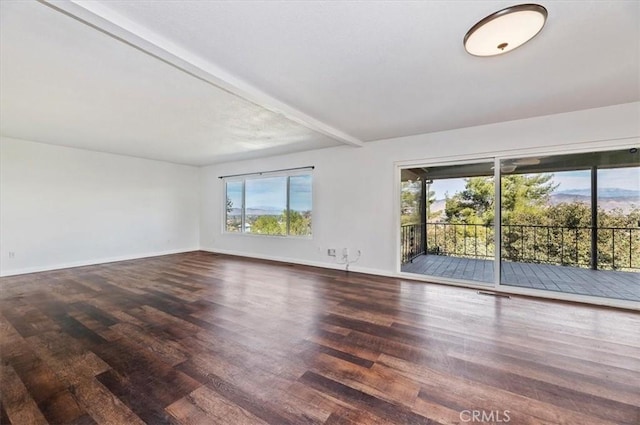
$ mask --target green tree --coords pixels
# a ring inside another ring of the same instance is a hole
[[[591,226],[591,209],[589,205],[581,202],[573,202],[569,203],[563,203],[556,205],[549,206],[544,212],[544,225],[551,226],[560,226],[568,228],[588,227]],[[608,213],[601,209],[601,214],[608,217]]]
[[[547,208],[549,195],[559,186],[553,182],[553,174],[544,174],[516,175],[503,176],[501,181],[502,203],[501,211],[503,228],[502,241],[502,257],[507,260],[518,261],[525,259],[537,258],[538,247],[525,242],[536,240],[536,228],[531,226],[544,224],[545,209]]]
[[[446,197],[445,212],[445,222],[457,225],[473,225],[471,226],[451,226],[441,229],[447,233],[446,246],[438,247],[441,251],[457,253],[461,250],[459,246],[464,247],[463,252],[469,252],[470,246],[474,256],[479,251],[486,255],[492,255],[488,245],[493,244],[493,231],[478,232],[478,226],[492,226],[494,219],[495,191],[494,179],[491,175],[483,177],[473,177],[465,179],[465,190]],[[501,178],[502,204],[502,221],[504,226],[503,239],[503,257],[510,259],[522,258],[525,254],[525,248],[521,242],[526,237],[524,225],[542,224],[545,210],[549,196],[558,186],[552,182],[553,174],[536,174],[534,175],[506,175]]]
[[[233,204],[232,200],[228,197],[226,199],[226,210],[227,214],[230,214],[233,208]]]
[[[289,234],[298,236],[311,235],[311,217],[310,212],[301,213],[297,211],[291,210],[289,216]],[[286,225],[287,216],[286,211],[283,214],[283,221]]]
[[[410,181],[401,182],[401,225],[412,224],[417,224],[421,222],[421,210],[420,212],[422,195],[422,181],[418,180],[414,181]],[[427,199],[430,206],[435,200],[435,191],[429,191]]]
[[[502,192],[502,218],[504,223],[517,222],[520,218],[528,224],[532,214],[538,216],[545,206],[549,196],[558,186],[552,182],[553,174],[537,174],[535,175],[515,175],[503,176],[501,184]],[[451,197],[447,196],[445,208],[446,221],[451,223],[484,224],[489,225],[493,222],[495,201],[493,177],[474,177],[465,179],[465,189]]]
[[[503,176],[501,184],[502,198],[502,223],[523,224],[532,224],[528,221],[533,213],[533,215],[539,216],[546,205],[550,194],[559,186],[553,182],[553,174],[542,173],[544,174],[520,175],[513,175]]]
[[[535,229],[531,227],[524,231],[523,238],[513,245],[524,247],[527,261],[544,262],[586,267],[591,265],[591,240],[592,236],[591,207],[588,203],[572,202],[546,206],[541,216],[537,218],[542,227]],[[640,219],[640,208],[634,206],[627,213],[621,209],[606,210],[598,208],[598,231],[596,236],[598,263],[598,269],[608,269],[629,270],[640,267],[640,231],[638,224]]]
[[[491,225],[493,221],[494,213],[493,207],[494,203],[494,188],[493,177],[474,177],[465,179],[465,189],[461,192],[459,192],[450,197],[446,195],[445,211],[446,221],[452,223],[482,224]]]
[[[233,203],[231,199],[227,197],[226,202],[226,230],[229,232],[238,232],[242,231],[241,226],[242,228],[242,219],[241,215],[232,215],[233,207]]]
[[[634,205],[626,214],[622,209],[617,208],[609,211],[598,209],[598,226],[599,228],[597,237],[598,257],[599,268],[605,269],[626,270],[640,269],[640,207]]]
[[[286,235],[286,225],[281,220],[281,216],[265,215],[260,215],[251,225],[251,233],[265,234],[270,235]]]
[[[302,236],[311,234],[311,211],[300,212],[292,210],[288,215],[285,209],[279,216],[267,215],[259,216],[251,225],[251,233],[265,234],[270,235],[287,235],[287,220],[289,220],[289,235]]]

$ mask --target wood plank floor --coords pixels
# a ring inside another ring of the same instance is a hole
[[[539,424],[640,424],[640,316],[635,312],[515,297],[510,299],[479,295],[473,290],[196,252],[0,279],[1,424],[438,424],[486,423]]]

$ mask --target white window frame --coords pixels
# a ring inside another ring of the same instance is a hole
[[[299,239],[313,239],[314,229],[314,206],[315,202],[314,193],[314,180],[313,169],[285,171],[247,174],[240,176],[226,177],[222,178],[222,194],[223,198],[222,225],[222,233],[226,235],[239,235],[253,237],[263,237]],[[248,233],[245,231],[246,215],[246,181],[277,177],[286,177],[286,210],[290,212],[290,181],[291,177],[302,176],[311,176],[311,189],[312,193],[311,198],[311,233],[308,235],[290,235],[290,219],[291,215],[287,213],[286,235],[275,235],[255,233]],[[227,183],[242,182],[242,188],[241,227],[241,232],[232,232],[227,230],[227,213],[226,209],[227,197]]]

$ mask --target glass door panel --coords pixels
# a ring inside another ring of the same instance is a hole
[[[640,156],[635,148],[615,151],[507,159],[500,162],[501,188],[501,284],[505,285],[575,294],[640,301],[640,172]]]
[[[495,243],[493,226],[495,197],[493,162],[482,162],[430,167],[417,167],[401,170],[401,271],[449,280],[493,284],[494,278]]]

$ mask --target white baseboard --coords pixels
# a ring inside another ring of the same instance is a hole
[[[337,270],[346,270],[345,264],[306,260],[301,259],[267,255],[230,250],[200,247],[200,250],[207,252],[219,254],[223,254],[264,260],[302,265]],[[349,272],[368,274],[389,277],[397,277],[399,276],[395,273],[380,269],[375,269],[357,266],[358,265],[353,263],[349,265]]]
[[[602,306],[635,310],[640,310],[640,303],[632,301],[602,298],[531,289],[502,285],[498,290],[491,286],[478,285],[447,280],[432,276],[422,276],[399,272],[390,272],[385,270],[354,266],[350,265],[349,269],[351,272],[362,273],[399,279],[405,279],[439,285],[477,290],[496,291],[517,296],[522,296],[559,301],[567,301],[575,303],[589,304]],[[200,247],[201,251],[279,262],[303,265],[336,270],[345,270],[345,265],[331,263],[249,253],[230,250],[206,248]]]
[[[142,253],[123,256],[112,257],[88,260],[53,265],[29,267],[27,268],[4,270],[0,271],[0,277],[5,277],[33,273],[57,270],[69,268],[88,266],[115,262],[139,259],[174,254],[189,252],[198,251],[199,247],[195,247],[191,248],[177,249],[147,253]]]

